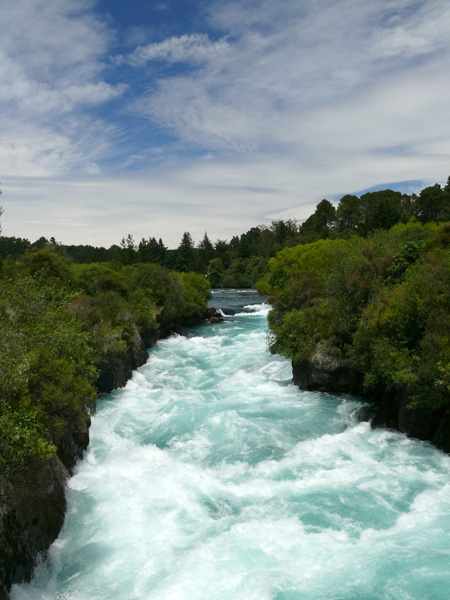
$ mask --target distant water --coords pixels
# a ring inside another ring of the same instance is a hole
[[[385,430],[371,431],[368,424],[357,424],[353,414],[359,403],[348,397],[301,392],[292,384],[289,361],[266,353],[267,306],[253,292],[229,291],[215,293],[212,304],[234,314],[222,324],[200,326],[160,342],[151,352],[148,364],[138,370],[125,388],[103,397],[92,425],[90,449],[68,485],[68,516],[63,531],[51,549],[48,562],[40,567],[32,584],[13,587],[12,600],[448,600],[450,596],[450,458],[428,445]]]

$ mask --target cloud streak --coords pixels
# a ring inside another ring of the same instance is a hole
[[[133,66],[142,66],[151,61],[158,60],[164,60],[170,63],[182,62],[191,63],[204,63],[226,53],[229,48],[229,44],[224,40],[220,40],[216,42],[211,42],[207,34],[191,34],[178,37],[171,37],[159,43],[154,43],[139,47],[127,57],[119,56],[115,59],[118,64],[125,62]]]

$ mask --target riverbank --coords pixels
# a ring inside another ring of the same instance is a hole
[[[37,470],[35,466],[23,470],[12,479],[0,481],[0,546],[2,553],[0,564],[0,600],[9,600],[8,591],[13,584],[31,580],[37,557],[45,552],[57,537],[64,523],[67,508],[65,495],[66,483],[72,472],[75,465],[81,458],[89,443],[89,429],[91,422],[89,414],[85,411],[84,421],[75,423],[68,423],[54,456],[40,465]],[[100,370],[96,386],[99,394],[107,393],[124,386],[131,377],[135,369],[145,364],[148,358],[147,348],[151,348],[160,340],[179,330],[181,326],[190,326],[203,322],[216,322],[221,317],[214,308],[209,308],[198,317],[191,317],[175,325],[157,329],[134,330],[126,350],[111,356],[109,361]]]
[[[396,430],[410,437],[430,442],[446,453],[450,453],[450,409],[442,406],[436,410],[420,407],[410,408],[416,393],[413,387],[405,385],[390,389],[380,386],[368,393],[363,384],[363,373],[354,367],[349,360],[332,351],[325,342],[320,342],[312,354],[311,359],[292,362],[293,381],[301,390],[351,394],[362,398],[368,402],[367,406],[360,410],[359,417],[361,421],[370,421],[372,428],[386,428]]]

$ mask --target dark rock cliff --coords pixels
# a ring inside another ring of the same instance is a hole
[[[107,361],[101,366],[97,382],[97,388],[99,393],[108,393],[115,389],[123,387],[131,377],[133,370],[145,364],[148,358],[148,353],[146,348],[154,345],[158,339],[157,331],[153,330],[145,332],[145,336],[141,335],[137,328],[133,328],[133,333],[128,342],[126,351],[122,353],[109,356]]]
[[[320,391],[338,393],[342,392],[356,394],[360,393],[362,386],[362,375],[355,369],[351,365],[349,360],[341,356],[337,351],[333,349],[324,342],[320,342],[317,346],[311,360],[303,360],[298,363],[293,363],[293,377],[294,383],[302,389],[314,391]]]
[[[10,481],[3,484],[1,489],[2,499],[0,506],[0,544],[2,555],[0,563],[0,591],[3,586],[3,597],[8,598],[6,591],[14,583],[29,579],[32,573],[36,556],[47,549],[56,538],[64,521],[66,507],[65,492],[65,482],[70,474],[56,454],[53,458],[36,468],[25,470],[12,482]]]
[[[370,420],[373,428],[384,427],[395,429],[411,437],[429,441],[445,452],[450,453],[450,409],[442,408],[438,410],[424,409],[408,409],[414,395],[414,390],[406,386],[399,387],[391,390],[381,388],[368,394],[363,390],[363,374],[353,367],[348,359],[343,357],[334,349],[322,340],[317,346],[310,360],[304,360],[292,364],[294,383],[303,390],[320,391],[334,393],[346,393],[359,395],[370,403],[359,412],[361,420]]]

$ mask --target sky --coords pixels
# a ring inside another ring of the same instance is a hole
[[[433,183],[444,183],[450,174],[450,4],[448,0],[124,0],[0,0],[1,33],[0,44],[0,177],[3,235],[36,239],[43,236],[68,244],[112,245],[131,233],[135,239],[161,237],[166,245],[175,248],[186,230],[198,244],[206,231],[211,240],[226,239],[277,219],[305,219],[323,197],[335,202],[345,194],[386,187],[411,193]]]

